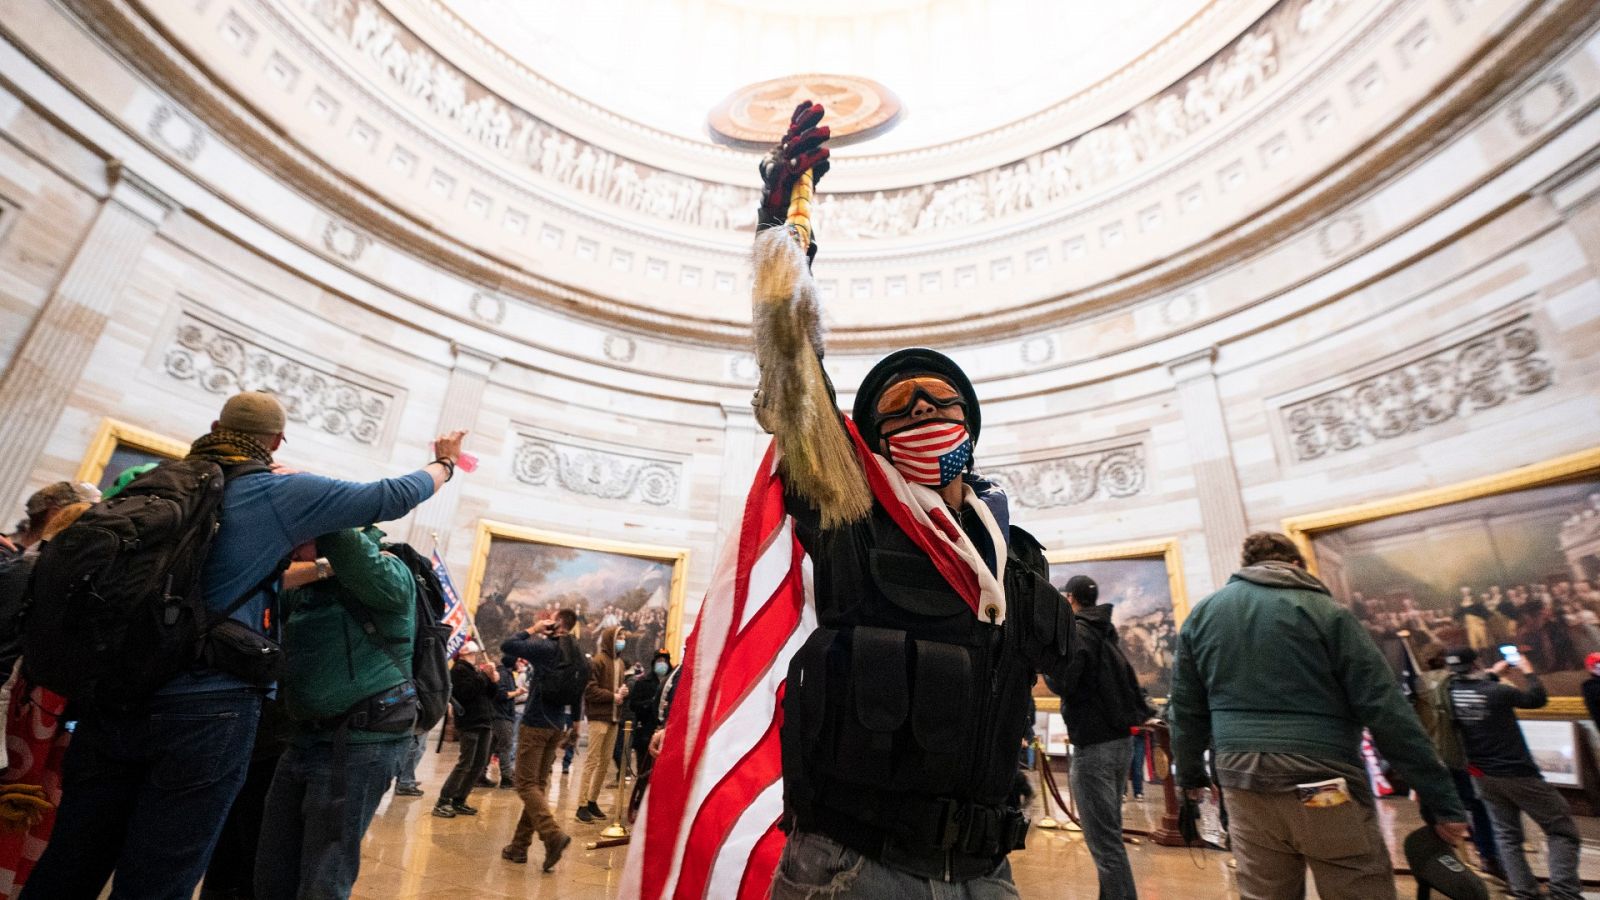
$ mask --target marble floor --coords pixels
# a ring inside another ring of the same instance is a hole
[[[429,795],[420,798],[386,797],[364,844],[361,876],[355,889],[355,897],[388,900],[395,898],[562,898],[566,900],[599,900],[616,897],[627,848],[588,850],[586,844],[596,838],[602,825],[583,825],[574,818],[577,771],[582,761],[581,751],[569,776],[557,772],[554,792],[558,817],[575,841],[553,874],[541,873],[537,843],[528,865],[516,865],[500,859],[499,850],[507,842],[522,806],[511,790],[477,789],[469,802],[480,809],[479,816],[442,819],[430,816],[434,793],[455,760],[455,745],[447,744],[440,755],[431,746],[418,775]],[[1142,900],[1221,900],[1235,897],[1225,853],[1160,847],[1143,842],[1129,849]],[[1015,878],[1023,897],[1093,900],[1098,894],[1093,866],[1082,839],[1073,833],[1033,830],[1026,850],[1012,855]],[[1417,826],[1413,803],[1385,802],[1379,805],[1390,841]],[[1600,877],[1600,820],[1581,820],[1585,838],[1583,868],[1585,877]],[[1150,827],[1159,813],[1159,790],[1150,791],[1145,802],[1128,804],[1128,827]],[[1412,881],[1401,877],[1400,897],[1413,896]],[[611,797],[609,789],[602,797],[602,807]],[[1584,895],[1600,899],[1600,891]]]

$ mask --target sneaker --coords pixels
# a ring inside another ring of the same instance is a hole
[[[545,857],[542,868],[544,872],[550,872],[557,863],[566,849],[572,843],[572,838],[568,835],[563,833],[556,841],[545,844]]]
[[[432,813],[433,816],[443,818],[454,818],[457,814],[453,807],[448,802],[442,802],[434,806]]]
[[[578,808],[576,812],[576,817],[578,821],[587,824],[594,822],[595,820],[587,805]]]
[[[413,785],[411,786],[398,786],[393,790],[396,796],[414,797],[423,796],[425,792],[418,786]]]
[[[453,803],[450,807],[455,815],[474,816],[478,813],[477,809],[464,803]]]
[[[501,854],[503,859],[516,864],[526,864],[528,858],[526,849],[518,849],[510,845],[508,845],[502,849]]]
[[[599,821],[604,821],[607,816],[606,812],[599,807],[596,801],[590,801],[587,805],[587,809],[594,820]]]

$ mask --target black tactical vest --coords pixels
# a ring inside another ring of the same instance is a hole
[[[792,660],[786,681],[782,738],[787,828],[823,834],[873,858],[925,877],[962,879],[990,873],[1009,850],[1021,848],[1028,822],[1007,804],[1017,769],[1018,749],[1030,725],[1031,691],[1041,654],[1064,660],[1070,641],[1070,611],[1049,584],[1042,554],[1032,536],[1013,528],[1004,576],[1009,616],[1002,627],[981,622],[930,561],[879,505],[863,523],[822,532],[801,502],[791,501],[798,536],[811,558],[819,627]],[[1034,628],[1034,599],[1044,628]]]

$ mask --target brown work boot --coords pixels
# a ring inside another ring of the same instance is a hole
[[[526,848],[518,848],[513,845],[507,845],[502,849],[501,854],[502,858],[513,863],[520,864],[526,864],[528,857]]]
[[[563,833],[553,841],[545,841],[545,857],[543,863],[543,872],[550,872],[558,862],[564,852],[573,840],[569,835]]]

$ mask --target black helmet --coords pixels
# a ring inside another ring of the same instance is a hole
[[[921,375],[931,375],[945,380],[965,398],[965,417],[968,431],[975,447],[981,426],[981,417],[974,388],[962,369],[949,357],[928,348],[907,348],[893,352],[878,362],[864,378],[856,394],[852,417],[862,437],[870,449],[877,450],[880,438],[875,408],[879,396],[890,385],[905,378]]]

